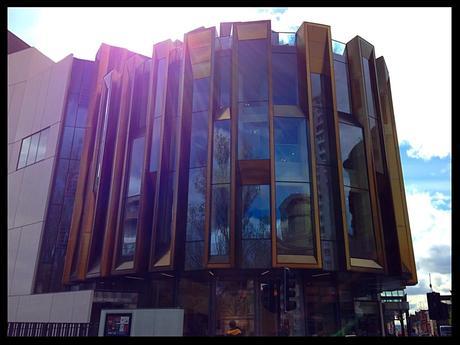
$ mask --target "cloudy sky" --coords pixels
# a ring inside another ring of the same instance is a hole
[[[103,42],[108,44],[127,48],[150,57],[153,44],[169,38],[182,40],[184,33],[202,26],[219,28],[219,22],[271,19],[273,31],[295,32],[303,20],[331,25],[333,39],[347,43],[357,34],[374,44],[377,57],[384,55],[390,73],[393,98],[413,241],[418,273],[419,285],[407,289],[412,310],[426,308],[426,294],[429,290],[428,274],[431,273],[433,289],[444,294],[450,293],[451,287],[451,8],[306,8],[297,7],[293,8],[54,8],[8,8],[8,29],[55,61],[59,60],[72,53],[75,57],[94,60],[99,45]]]

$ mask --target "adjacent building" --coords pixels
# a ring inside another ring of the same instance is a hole
[[[383,335],[385,328],[379,293],[416,284],[417,280],[392,103],[389,74],[383,56],[376,59],[373,45],[358,36],[345,44],[332,40],[330,26],[303,22],[295,33],[273,32],[270,21],[222,23],[219,28],[200,28],[185,34],[183,42],[169,40],[154,44],[151,58],[103,43],[94,62],[68,57],[55,64],[32,47],[8,55],[9,134],[8,217],[9,283],[8,322],[55,322],[65,311],[66,323],[97,324],[102,309],[184,308],[184,335],[224,335],[233,319],[246,335]],[[282,277],[287,268],[295,280],[290,297]],[[274,289],[267,306],[266,285]],[[42,146],[41,136],[49,138]]]

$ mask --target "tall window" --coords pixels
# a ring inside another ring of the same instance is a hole
[[[283,105],[294,105],[298,104],[298,85],[297,78],[298,74],[297,67],[297,54],[286,54],[274,53],[272,56],[272,68],[273,90],[273,103]]]
[[[44,159],[49,132],[49,127],[23,139],[21,144],[21,148],[17,166],[17,170],[27,166]]]
[[[268,106],[267,102],[253,102],[251,103],[239,103],[238,128],[238,159],[242,160],[259,159],[269,159],[269,140],[268,117]]]

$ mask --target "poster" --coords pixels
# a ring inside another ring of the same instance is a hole
[[[130,330],[132,314],[130,312],[125,314],[106,314],[104,333],[104,336],[130,336]]]

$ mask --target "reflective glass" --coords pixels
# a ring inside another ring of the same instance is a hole
[[[350,100],[349,84],[348,77],[348,69],[346,64],[342,62],[336,61],[334,59],[334,69],[336,89],[337,105],[337,111],[347,113],[351,113]]]
[[[19,169],[25,166],[26,165],[27,157],[30,145],[30,141],[31,137],[28,137],[22,140],[21,149],[18,162],[17,168]]]
[[[242,239],[242,247],[241,268],[271,268],[271,240],[263,239]]]
[[[376,119],[369,117],[369,124],[372,142],[372,145],[374,161],[376,171],[383,174],[384,172],[384,167],[382,149],[382,144],[380,138],[380,127],[378,124]]]
[[[337,190],[337,187],[334,188],[334,182],[332,178],[331,168],[327,166],[317,165],[317,185],[318,195],[319,217],[321,239],[330,240],[335,240],[336,238],[335,218],[334,201],[335,196],[333,192]]]
[[[190,169],[189,172],[188,204],[187,213],[186,240],[189,241],[204,240],[205,214],[205,206],[206,180],[205,178],[206,168],[197,168],[195,169]]]
[[[36,157],[38,146],[39,141],[40,133],[35,133],[37,134],[32,135],[30,142],[30,146],[27,158],[27,165],[34,163],[36,161]]]
[[[73,140],[71,154],[70,158],[73,159],[80,159],[82,151],[83,146],[83,142],[86,130],[87,129],[81,128],[75,128],[74,134],[74,138]]]
[[[345,51],[346,47],[346,44],[333,40],[332,41],[332,49],[333,53],[340,55],[343,55]]]
[[[231,133],[230,124],[230,120],[214,121],[213,153],[213,168],[212,183],[230,183],[230,155],[231,151],[230,140]]]
[[[189,166],[190,168],[206,166],[207,164],[208,122],[208,112],[200,112],[192,114],[191,134],[190,153],[190,159]]]
[[[71,156],[71,152],[74,133],[74,127],[64,127],[64,129],[61,136],[60,151],[60,158],[70,158]]]
[[[130,157],[130,166],[128,178],[128,191],[127,195],[128,197],[141,194],[140,193],[141,188],[142,168],[144,153],[144,136],[135,138],[132,142]]]
[[[249,103],[239,104],[238,127],[238,159],[269,159],[269,139],[268,116],[268,107],[266,102],[258,102],[256,103]]]
[[[203,111],[207,110],[209,107],[209,99],[210,81],[210,77],[198,79],[193,80],[193,101],[192,112]]]
[[[157,72],[157,77],[156,90],[155,99],[154,116],[160,116],[163,108],[164,100],[164,96],[166,89],[166,58],[163,58],[158,61]]]
[[[272,57],[273,99],[275,104],[292,104],[294,105],[298,103],[297,64],[297,54],[283,54],[273,53]]]
[[[53,203],[62,203],[63,198],[66,184],[66,179],[69,166],[69,160],[65,159],[59,159],[57,164],[56,173],[54,184],[52,200]]]
[[[211,222],[210,253],[211,256],[227,256],[229,253],[229,233],[230,223],[229,225],[230,217],[230,184],[225,184],[223,185],[214,185],[212,188]]]
[[[369,192],[358,189],[347,187],[344,188],[345,194],[346,214],[348,233],[350,256],[354,258],[359,258],[377,260],[376,248],[369,195]]]
[[[322,164],[330,164],[332,160],[331,157],[332,154],[330,141],[331,139],[330,132],[330,128],[331,119],[332,115],[330,110],[322,108],[314,107],[313,110],[314,123],[315,139],[315,151],[317,163]]]
[[[238,81],[239,101],[247,101],[268,100],[268,55],[267,50],[268,48],[266,39],[257,39],[255,40],[244,40],[238,42]]]
[[[87,114],[88,110],[88,106],[85,106],[81,104],[80,103],[77,112],[76,124],[74,125],[77,127],[86,127]]]
[[[344,185],[364,189],[368,189],[367,170],[365,151],[363,136],[363,131],[361,127],[359,127],[339,122],[341,155],[343,167],[343,180]]]
[[[170,173],[163,179],[164,183],[161,187],[160,200],[162,201],[159,205],[158,230],[155,243],[155,260],[159,260],[169,251],[171,242],[171,231],[172,211],[172,207],[174,191],[174,185],[173,187],[175,173]]]
[[[195,270],[202,269],[203,267],[204,241],[195,241],[191,242],[185,242],[185,263],[184,270]]]
[[[261,238],[270,238],[270,185],[246,185],[241,187],[242,211],[241,221],[242,227],[242,239]]]
[[[276,218],[277,240],[277,255],[314,255],[314,237],[311,216],[312,216],[311,203],[310,186],[306,183],[276,183]]]
[[[70,197],[74,197],[76,191],[78,180],[80,164],[80,160],[70,160],[69,168],[67,176],[67,179],[65,191],[65,195]]]
[[[69,93],[69,94],[67,102],[67,106],[65,120],[64,126],[75,126],[76,117],[77,115],[78,104],[79,94],[77,93]]]
[[[367,102],[368,114],[370,116],[376,117],[377,115],[376,110],[376,106],[375,101],[373,96],[373,92],[371,78],[371,72],[369,60],[363,57],[362,59],[363,65],[364,75],[365,89]]]
[[[137,229],[139,206],[139,198],[137,197],[126,199],[123,228],[122,247],[121,256],[126,260],[130,260],[133,258],[135,251]]]
[[[219,94],[217,107],[222,108],[230,106],[230,101],[231,79],[231,56],[218,56],[216,60],[217,77],[219,82]]]
[[[331,91],[330,85],[329,81],[328,76],[321,74],[315,73],[311,73],[311,82],[312,104],[313,107],[320,107],[324,108],[332,104]]]
[[[153,122],[152,135],[151,145],[150,158],[150,172],[155,172],[158,170],[159,166],[159,162],[160,142],[160,133],[162,121],[162,117],[157,117],[159,118],[154,118]]]
[[[308,168],[309,164],[308,155],[307,137],[306,120],[302,118],[274,117],[274,124],[275,148],[275,177],[277,181],[309,181],[309,175]]]

